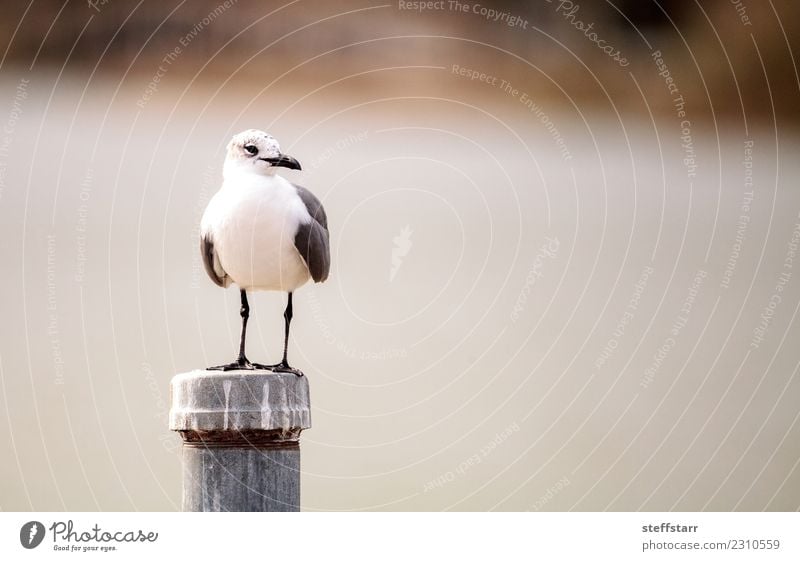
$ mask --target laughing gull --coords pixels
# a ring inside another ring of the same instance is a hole
[[[263,131],[252,129],[236,134],[228,145],[223,171],[223,185],[210,201],[202,218],[200,230],[201,252],[206,271],[213,282],[224,289],[234,282],[240,288],[242,327],[238,359],[232,363],[208,368],[208,370],[265,369],[303,375],[300,371],[290,367],[287,360],[287,350],[292,311],[292,293],[310,279],[320,283],[327,279],[330,267],[329,236],[325,211],[319,200],[308,190],[290,182],[276,173],[279,167],[301,170],[298,160],[282,153],[276,139]],[[249,314],[247,290],[271,290],[288,292],[288,302],[284,313],[285,332],[282,362],[269,366],[250,362],[245,355],[246,330]]]

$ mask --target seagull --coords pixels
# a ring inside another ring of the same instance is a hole
[[[328,279],[330,267],[329,236],[326,213],[320,201],[308,190],[289,181],[276,173],[280,167],[301,171],[301,165],[296,159],[281,152],[279,144],[274,137],[260,130],[250,129],[235,135],[229,143],[223,169],[223,185],[209,202],[200,224],[200,249],[206,272],[214,283],[225,289],[234,282],[240,290],[242,326],[238,358],[230,364],[209,367],[208,370],[252,370],[259,369],[293,373],[302,377],[302,372],[290,366],[287,359],[289,333],[292,316],[292,296],[294,291],[311,279],[318,283]],[[284,314],[285,328],[282,362],[272,365],[250,363],[245,354],[246,331],[249,314],[247,292],[256,290],[283,291],[289,294]]]

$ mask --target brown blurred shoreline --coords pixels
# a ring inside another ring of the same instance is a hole
[[[21,21],[0,76],[4,79],[15,72],[7,66],[61,69],[68,55],[67,71],[86,78],[93,73],[115,83],[128,71],[127,81],[148,83],[162,68],[172,81],[186,82],[194,77],[217,85],[228,79],[268,83],[294,68],[284,79],[292,90],[315,87],[345,75],[358,74],[358,88],[386,89],[393,85],[402,90],[404,77],[388,70],[411,66],[448,67],[455,64],[499,76],[532,96],[562,104],[619,105],[646,108],[639,101],[644,95],[654,113],[671,113],[674,104],[653,60],[653,52],[660,52],[695,117],[742,118],[742,107],[749,120],[772,121],[772,111],[783,124],[800,120],[792,99],[800,90],[794,56],[800,24],[800,4],[783,2],[776,7],[779,20],[767,4],[751,2],[744,12],[728,0],[707,1],[701,9],[684,2],[662,1],[663,13],[632,1],[617,3],[619,12],[598,4],[572,2],[573,10],[557,9],[559,3],[502,1],[471,3],[508,19],[493,21],[470,9],[461,14],[445,1],[442,10],[413,11],[400,9],[398,3],[378,4],[357,0],[344,3],[304,2],[287,4],[237,1],[144,2],[140,8],[113,0],[94,9],[81,2],[68,3],[63,11],[61,1],[41,0]],[[0,25],[0,48],[9,44],[10,37],[23,15],[25,6],[6,5]],[[615,63],[587,37],[596,31],[602,44],[616,45],[630,63],[624,68]],[[417,72],[412,85],[433,89],[443,78],[435,72]],[[505,25],[512,17],[517,18],[515,26]],[[581,26],[592,26],[589,32],[580,32]]]

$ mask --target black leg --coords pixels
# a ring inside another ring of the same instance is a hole
[[[208,367],[207,370],[219,370],[223,371],[238,370],[268,369],[269,368],[258,364],[253,364],[246,358],[245,349],[247,323],[249,318],[249,304],[247,299],[246,290],[240,290],[241,303],[240,314],[242,318],[242,326],[238,359],[232,363],[218,366]]]
[[[249,317],[249,305],[245,290],[240,290],[241,302],[240,314],[242,318],[242,326],[238,362],[242,364],[248,362],[245,353],[246,331],[247,324]]]
[[[288,367],[287,353],[290,327],[290,324],[293,316],[293,312],[292,301],[293,293],[289,291],[288,296],[287,305],[284,312],[285,326],[285,338],[283,352],[282,364]]]
[[[287,305],[284,312],[285,326],[285,336],[282,361],[277,364],[272,366],[272,370],[280,372],[291,372],[299,376],[304,375],[301,371],[289,366],[287,356],[290,326],[293,315],[292,299],[293,293],[289,291]]]

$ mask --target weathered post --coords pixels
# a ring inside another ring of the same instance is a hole
[[[174,376],[171,383],[170,429],[179,432],[183,440],[183,494],[182,507],[184,511],[298,511],[300,504],[300,456],[299,439],[301,431],[310,427],[310,403],[307,377],[288,373],[236,370],[224,372],[200,370]]]

